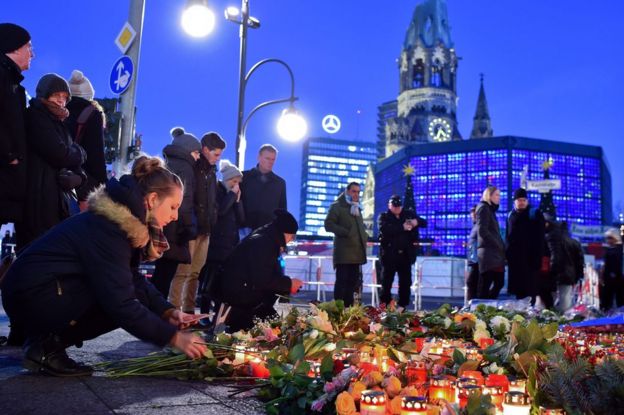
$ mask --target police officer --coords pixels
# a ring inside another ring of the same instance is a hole
[[[416,260],[417,246],[419,238],[419,228],[426,227],[426,222],[423,218],[419,217],[411,210],[404,210],[401,198],[397,195],[393,195],[388,202],[388,211],[382,213],[379,217],[378,222],[380,245],[380,253],[383,279],[382,284],[381,302],[387,304],[391,301],[391,290],[395,273],[399,274],[399,298],[398,305],[404,308],[408,306],[410,301],[411,269]]]

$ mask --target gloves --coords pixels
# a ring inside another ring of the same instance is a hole
[[[78,174],[66,168],[60,170],[58,174],[57,179],[59,185],[63,191],[69,191],[82,185],[85,180],[84,174]]]

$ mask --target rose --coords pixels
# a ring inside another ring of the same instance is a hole
[[[401,391],[401,382],[396,376],[391,376],[383,380],[382,385],[390,399],[398,395]]]
[[[376,371],[371,371],[367,375],[366,374],[362,380],[369,388],[375,385],[377,385],[381,383],[383,379],[383,375],[380,372]]]
[[[338,415],[355,415],[356,411],[355,402],[352,396],[347,392],[342,392],[337,396],[336,401],[336,411]]]
[[[360,381],[355,381],[357,382],[352,383],[349,388],[349,392],[355,401],[359,401],[361,398],[361,393],[365,390],[367,389],[367,385]]]
[[[510,331],[511,325],[510,321],[506,318],[502,316],[496,316],[491,319],[490,324],[491,328],[494,330],[502,330],[504,334],[508,333]]]
[[[482,329],[480,330],[485,330],[487,329],[487,325],[486,324],[483,320],[477,319],[475,323],[475,329],[477,330]]]
[[[390,413],[393,415],[400,415],[401,413],[401,409],[402,397],[400,396],[396,396],[392,399],[387,401],[388,402],[386,410],[386,413]]]

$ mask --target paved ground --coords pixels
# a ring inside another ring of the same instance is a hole
[[[110,379],[99,373],[87,378],[56,378],[40,375],[33,375],[22,369],[21,364],[22,351],[18,348],[0,346],[0,414],[6,415],[15,414],[89,414],[93,415],[112,414],[166,415],[205,414],[264,414],[262,403],[255,399],[252,392],[229,397],[231,390],[226,385],[210,383],[147,378]],[[69,348],[68,352],[72,358],[87,363],[93,363],[142,356],[157,349],[152,345],[139,341],[121,329],[85,343],[83,348]],[[0,336],[8,335],[8,318],[0,305]],[[423,301],[425,308],[432,308],[450,299],[430,300]],[[301,293],[300,298],[315,298],[315,293]]]

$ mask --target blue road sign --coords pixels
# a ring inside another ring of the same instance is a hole
[[[130,57],[123,55],[114,64],[111,73],[109,83],[112,92],[116,94],[123,94],[127,89],[132,81],[134,66]]]

